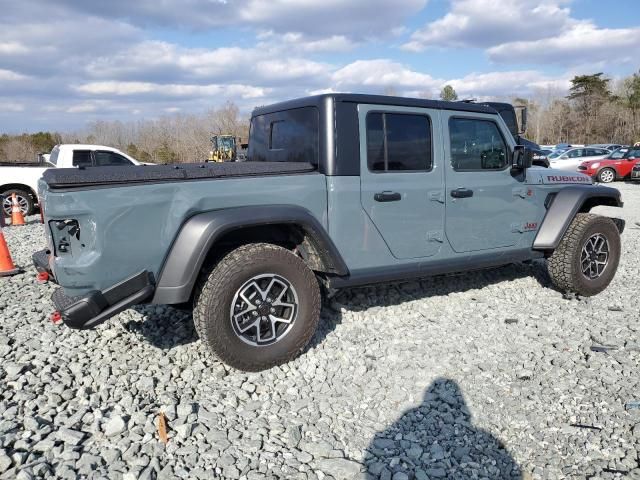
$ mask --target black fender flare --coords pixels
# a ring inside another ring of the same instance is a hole
[[[303,229],[306,235],[310,236],[319,248],[321,257],[329,266],[330,273],[343,276],[349,273],[345,263],[327,231],[310,211],[302,207],[290,205],[263,205],[259,206],[236,207],[200,213],[188,219],[183,225],[171,247],[158,278],[157,286],[152,304],[172,304],[183,303],[189,300],[198,276],[206,257],[218,239],[229,232],[246,227],[273,225],[294,225]]]
[[[614,188],[598,185],[576,185],[562,188],[554,197],[546,213],[533,244],[533,250],[554,250],[557,246],[577,213],[588,211],[595,206],[604,205],[619,207],[623,206],[620,192]]]

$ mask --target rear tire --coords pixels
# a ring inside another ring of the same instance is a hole
[[[9,218],[11,215],[12,202],[11,198],[13,193],[15,193],[21,208],[22,214],[25,216],[34,214],[35,206],[32,196],[26,191],[18,189],[10,189],[3,192],[2,195],[4,198],[2,205],[3,214]]]
[[[621,244],[619,231],[615,224],[610,218],[588,213],[578,213],[574,219],[556,249],[547,262],[548,270],[553,283],[560,291],[575,293],[582,296],[593,296],[603,291],[613,279],[619,263],[621,248]]]
[[[616,178],[616,171],[610,168],[603,168],[598,174],[598,181],[602,183],[609,183],[613,182]]]
[[[196,330],[201,339],[218,358],[232,367],[246,371],[260,371],[286,362],[296,357],[308,343],[316,330],[320,315],[321,301],[320,289],[315,275],[300,258],[287,249],[272,244],[258,243],[241,246],[225,255],[213,268],[203,270],[196,288],[193,317]]]

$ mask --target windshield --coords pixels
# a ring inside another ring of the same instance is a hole
[[[231,150],[235,147],[235,138],[233,137],[218,137],[218,145],[220,149]]]
[[[565,151],[555,151],[547,156],[549,157],[547,158],[551,159],[559,157]]]
[[[624,148],[620,148],[616,150],[609,154],[607,158],[612,159],[618,159],[623,158],[628,151],[630,149]]]
[[[634,148],[628,149],[622,158],[640,158],[640,147],[638,147]]]
[[[60,150],[58,146],[55,146],[51,152],[48,162],[52,164],[57,166],[57,164],[59,153]]]

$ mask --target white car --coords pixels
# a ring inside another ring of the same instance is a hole
[[[549,155],[548,159],[550,163],[550,168],[576,172],[580,164],[585,161],[601,159],[610,154],[611,152],[603,148],[579,147],[581,148],[571,148],[567,150],[555,152]]]
[[[0,164],[0,195],[4,197],[2,205],[5,215],[10,215],[12,202],[11,197],[14,192],[24,215],[30,215],[34,213],[37,202],[37,184],[44,171],[50,168],[93,167],[103,166],[124,165],[137,166],[142,164],[126,154],[114,148],[98,145],[74,144],[65,144],[54,147],[48,159],[30,163],[18,163],[6,162]]]

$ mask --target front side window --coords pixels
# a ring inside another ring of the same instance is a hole
[[[367,134],[367,160],[369,170],[374,172],[415,171],[429,171],[432,165],[431,126],[429,117],[424,115],[410,114],[371,112],[367,116],[366,122]]]
[[[464,118],[452,118],[449,123],[451,155],[451,163],[454,170],[478,170],[499,170],[505,168],[508,162],[507,146],[496,124],[492,121],[488,120]]]
[[[89,150],[74,150],[73,155],[73,166],[80,167],[88,167],[92,166],[91,151]]]
[[[251,121],[248,160],[255,161],[306,162],[317,165],[319,160],[319,115],[317,107],[303,107],[284,111],[271,113],[253,117]]]

